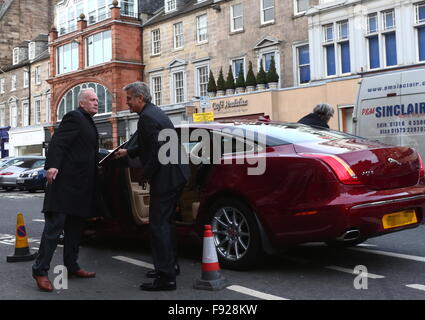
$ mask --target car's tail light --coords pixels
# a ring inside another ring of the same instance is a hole
[[[419,177],[421,178],[425,176],[425,168],[421,157],[418,153],[418,156],[420,164],[420,168]]]
[[[3,173],[0,173],[0,175],[6,176],[9,175],[13,175],[13,173],[11,172],[7,172]]]
[[[316,154],[302,154],[304,156],[321,159],[332,168],[341,183],[351,185],[355,185],[362,184],[361,182],[354,172],[347,163],[340,158],[336,156],[332,155]]]

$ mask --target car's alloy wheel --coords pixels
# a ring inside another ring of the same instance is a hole
[[[245,269],[250,267],[258,261],[258,256],[261,251],[261,247],[258,226],[251,209],[242,202],[237,200],[225,198],[216,202],[210,210],[209,221],[212,227],[214,242],[217,250],[218,256],[222,266],[231,269]]]

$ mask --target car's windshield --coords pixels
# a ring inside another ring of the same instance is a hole
[[[41,165],[40,161],[44,162],[44,160],[34,159],[24,159],[26,160],[22,160],[14,164],[14,166],[22,168],[31,168],[35,167],[32,165],[37,164],[38,167],[39,166]]]

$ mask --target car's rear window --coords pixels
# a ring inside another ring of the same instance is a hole
[[[313,127],[295,123],[266,123],[262,124],[252,124],[235,126],[234,129],[239,128],[245,131],[254,132],[255,134],[255,140],[258,141],[258,133],[266,136],[266,146],[274,146],[288,144],[294,144],[308,142],[314,142],[328,140],[328,141],[340,139],[351,139],[355,137],[346,133],[323,128]],[[245,137],[249,137],[249,134],[245,132]],[[241,134],[237,134],[237,130],[235,130],[236,136]]]

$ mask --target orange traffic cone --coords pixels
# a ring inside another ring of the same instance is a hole
[[[15,251],[14,255],[7,256],[7,262],[13,262],[30,261],[35,259],[37,253],[31,254],[29,247],[24,221],[22,213],[18,213],[17,218],[16,236],[15,247]]]
[[[216,248],[214,244],[213,235],[211,228],[211,225],[205,225],[204,233],[203,246],[202,271],[201,279],[196,280],[194,287],[196,289],[208,290],[213,291],[220,290],[226,287],[227,284],[225,279],[221,275],[220,271],[220,267],[217,256]]]

